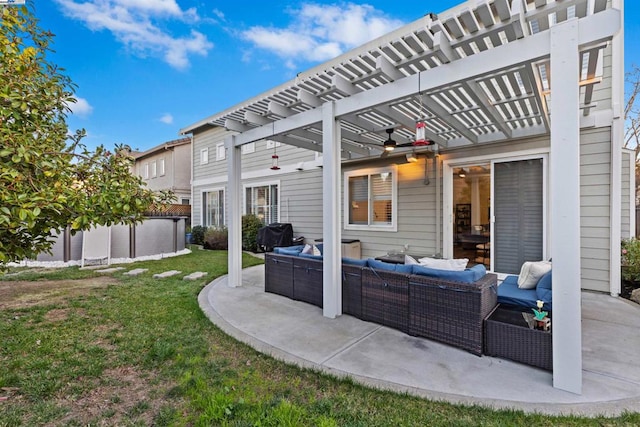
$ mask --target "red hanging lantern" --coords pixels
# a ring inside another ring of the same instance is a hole
[[[272,156],[272,165],[270,169],[275,171],[276,170],[280,170],[278,163],[279,156],[277,155],[276,151],[275,142],[274,145],[274,153]]]
[[[415,140],[413,143],[414,146],[421,146],[430,145],[430,140],[429,142],[426,138],[426,125],[424,121],[421,120],[416,123],[416,135]]]

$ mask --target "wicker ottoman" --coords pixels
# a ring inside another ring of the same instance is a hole
[[[507,309],[499,305],[485,319],[484,338],[484,354],[490,356],[501,357],[548,370],[552,370],[552,336],[551,332],[530,329],[522,315],[522,311]]]

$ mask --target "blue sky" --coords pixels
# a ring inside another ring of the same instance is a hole
[[[68,120],[70,130],[85,128],[88,135],[84,142],[91,147],[101,144],[110,147],[117,143],[129,144],[134,149],[145,150],[178,137],[179,129],[289,80],[302,71],[431,12],[438,13],[460,4],[462,0],[435,0],[416,2],[340,2],[319,0],[306,2],[277,0],[256,2],[240,2],[197,0],[35,0],[36,13],[42,27],[56,34],[51,60],[64,68],[76,85],[78,102]],[[631,0],[625,6],[626,67],[640,63],[640,55],[633,41],[640,39],[640,2]]]

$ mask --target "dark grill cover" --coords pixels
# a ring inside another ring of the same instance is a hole
[[[283,247],[292,246],[293,236],[293,231],[291,223],[273,223],[263,227],[258,230],[257,243],[259,249],[265,252],[271,252],[274,247]]]

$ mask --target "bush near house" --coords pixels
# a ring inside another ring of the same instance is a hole
[[[192,236],[192,243],[198,245],[203,245],[204,243],[204,237],[207,230],[207,227],[199,225],[193,227],[191,232]]]
[[[255,252],[257,251],[257,241],[258,231],[263,225],[262,221],[255,215],[251,214],[247,214],[242,217],[242,244],[243,250]]]
[[[623,239],[621,245],[621,254],[622,276],[623,280],[635,282],[640,282],[640,241],[636,238],[632,238],[628,239]]]
[[[218,228],[213,228],[213,227],[206,230],[204,234],[204,241],[203,245],[204,249],[219,250],[228,250],[228,231],[226,227]]]

